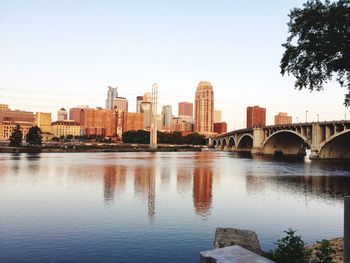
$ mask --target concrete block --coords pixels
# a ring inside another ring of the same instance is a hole
[[[276,263],[272,261],[254,253],[250,251],[239,246],[235,245],[230,247],[221,248],[212,250],[200,252],[200,263]]]

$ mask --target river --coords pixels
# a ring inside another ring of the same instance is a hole
[[[52,153],[30,154],[0,154],[0,262],[183,262],[199,262],[199,251],[212,249],[216,227],[231,227],[253,230],[258,234],[263,249],[267,250],[274,247],[274,242],[283,235],[283,230],[294,228],[308,244],[322,239],[342,236],[343,226],[343,195],[350,194],[350,164],[301,161],[279,161],[261,158],[243,157],[227,152],[204,151],[199,152],[119,153]]]

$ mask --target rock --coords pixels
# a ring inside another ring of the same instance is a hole
[[[254,231],[247,230],[243,230],[232,228],[217,228],[215,234],[215,238],[214,245],[216,248],[220,248],[232,246],[237,245],[242,247],[257,254],[261,255],[262,253],[257,235]]]
[[[250,251],[239,246],[234,245],[236,246],[232,246],[208,251],[200,252],[200,263],[274,263],[274,262]]]

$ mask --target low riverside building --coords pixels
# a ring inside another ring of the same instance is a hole
[[[4,141],[8,141],[13,131],[16,129],[17,125],[19,125],[23,135],[22,139],[24,140],[29,130],[34,124],[31,122],[19,122],[21,121],[15,122],[8,121],[4,121],[0,123],[0,140]]]
[[[78,123],[73,120],[62,120],[60,121],[52,122],[52,124],[51,124],[53,136],[57,137],[70,135],[75,136],[79,136],[80,134],[80,127],[79,123]]]

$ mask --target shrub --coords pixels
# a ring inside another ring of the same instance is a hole
[[[286,236],[276,242],[277,248],[273,254],[273,260],[279,263],[308,263],[310,258],[310,251],[305,248],[305,244],[302,240],[300,236],[295,235],[296,231],[292,229],[288,229],[286,232],[285,230]]]

